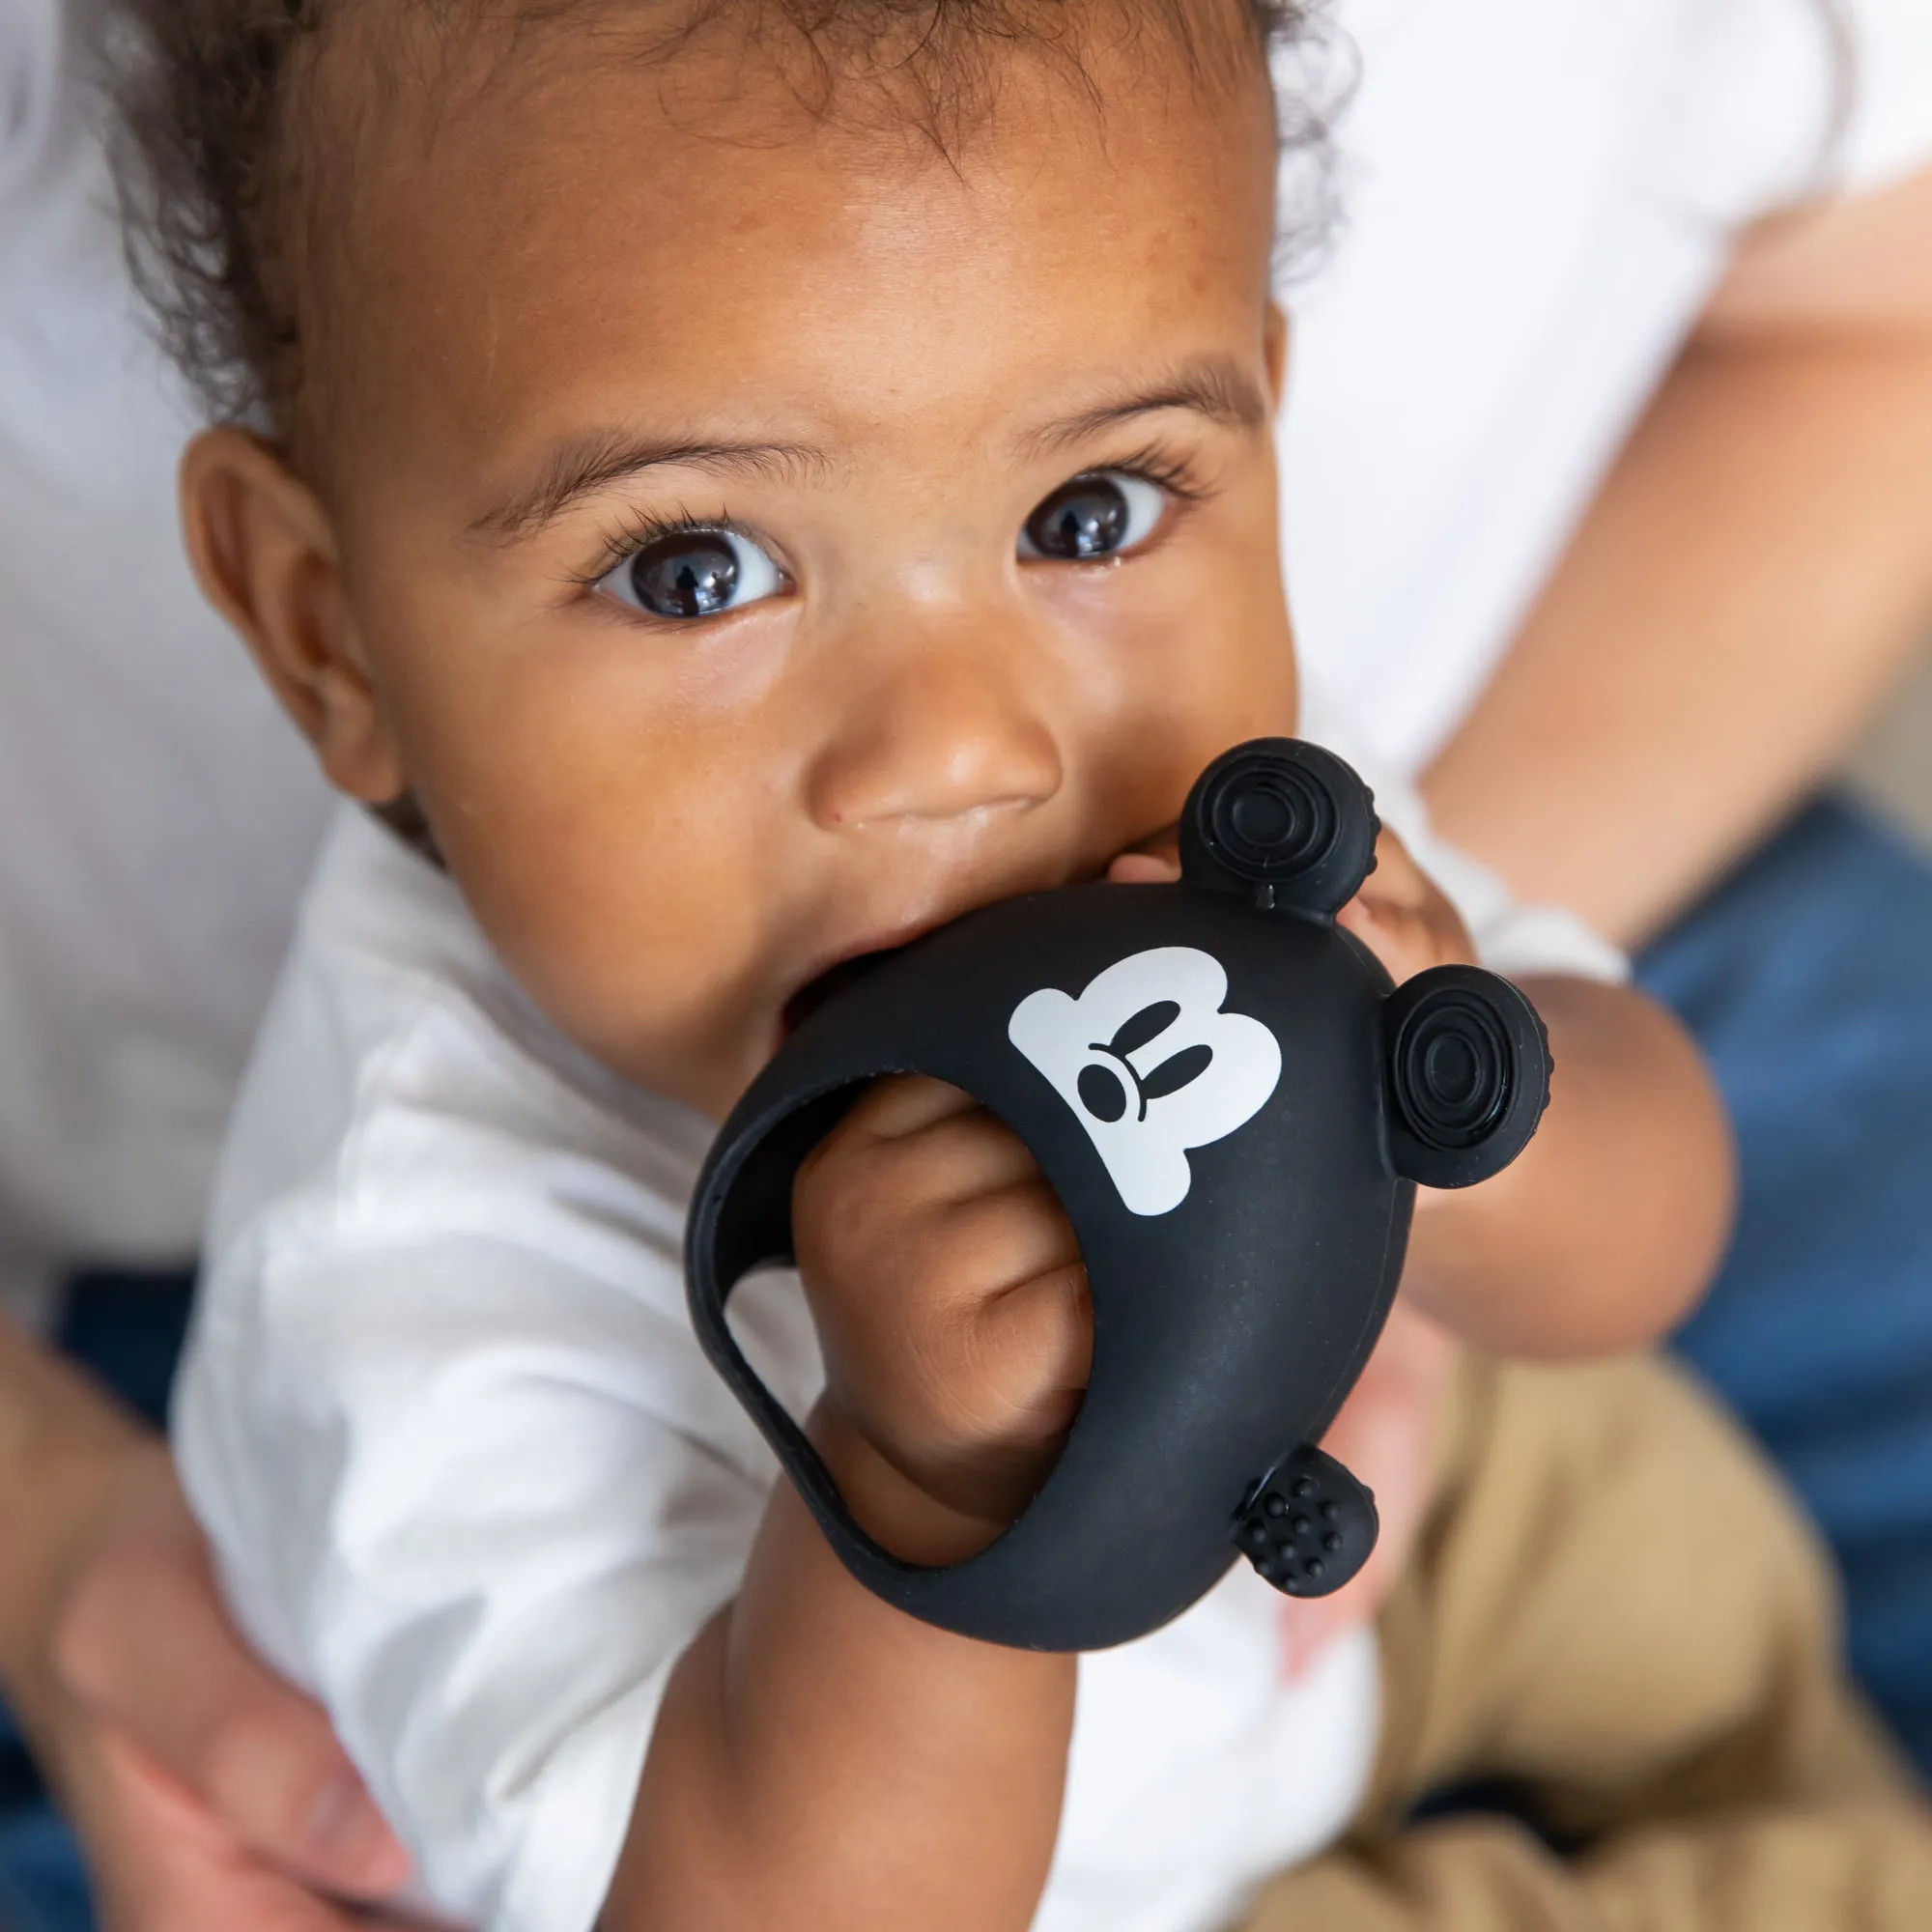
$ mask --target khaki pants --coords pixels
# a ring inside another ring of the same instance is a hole
[[[1467,1363],[1444,1433],[1436,1504],[1414,1559],[1380,1621],[1385,1709],[1380,1759],[1370,1801],[1342,1847],[1274,1882],[1258,1900],[1243,1932],[1932,1932],[1932,1815],[1842,1679],[1830,1574],[1797,1512],[1745,1440],[1679,1373],[1644,1359],[1561,1368]],[[1406,1810],[1423,1792],[1478,1779],[1508,1779],[1527,1790],[1553,1830],[1588,1847],[1564,1859],[1518,1824],[1483,1816],[1403,1828]]]

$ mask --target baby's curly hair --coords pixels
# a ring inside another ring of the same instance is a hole
[[[213,415],[286,433],[303,384],[303,249],[317,242],[314,78],[322,48],[355,17],[366,31],[379,8],[384,66],[440,58],[466,44],[486,14],[520,39],[593,7],[650,31],[626,45],[631,57],[666,62],[712,28],[732,24],[761,48],[780,51],[799,103],[814,116],[830,116],[842,79],[855,71],[887,83],[907,125],[944,152],[986,95],[995,56],[1021,43],[1058,56],[1084,81],[1082,51],[1097,27],[1126,38],[1158,31],[1193,73],[1296,49],[1306,80],[1276,104],[1283,150],[1308,159],[1286,244],[1292,250],[1326,229],[1325,138],[1330,115],[1348,90],[1321,25],[1322,0],[118,0],[106,46],[119,135],[116,170],[130,266],[169,351]]]

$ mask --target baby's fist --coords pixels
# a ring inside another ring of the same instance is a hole
[[[1365,943],[1398,984],[1435,965],[1476,963],[1474,945],[1456,907],[1415,862],[1397,835],[1383,826],[1378,840],[1376,868],[1348,906],[1337,917],[1337,923]],[[1177,833],[1172,828],[1114,860],[1107,876],[1115,884],[1168,884],[1180,878]]]
[[[1092,1327],[1085,1271],[1070,1222],[1032,1157],[1011,1131],[959,1091],[928,1079],[901,1077],[875,1084],[801,1168],[793,1192],[793,1227],[798,1264],[824,1350],[828,1388],[812,1429],[857,1516],[879,1540],[904,1556],[934,1560],[984,1544],[1020,1514],[1050,1469],[1079,1404],[1091,1362]]]
[[[1351,901],[1337,916],[1337,923],[1365,943],[1399,984],[1429,969],[1445,964],[1477,964],[1474,945],[1460,913],[1437,885],[1417,865],[1398,837],[1384,826],[1377,842],[1377,867]]]

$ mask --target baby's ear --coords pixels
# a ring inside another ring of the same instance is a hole
[[[204,595],[241,635],[280,702],[312,744],[329,781],[349,795],[374,804],[391,800],[407,789],[407,781],[386,714],[369,677],[342,579],[332,524],[319,497],[290,469],[281,455],[262,439],[232,425],[198,435],[184,455],[181,476],[182,515],[187,552]]]
[[[1285,396],[1293,339],[1291,323],[1285,310],[1278,301],[1269,300],[1264,319],[1264,351],[1266,368],[1270,408],[1278,413]]]
[[[1391,1151],[1398,1174],[1435,1188],[1461,1188],[1488,1179],[1511,1164],[1534,1134],[1548,1101],[1552,1062],[1543,1022],[1527,997],[1508,980],[1475,967],[1449,964],[1421,973],[1388,995],[1383,1010],[1389,1085]]]

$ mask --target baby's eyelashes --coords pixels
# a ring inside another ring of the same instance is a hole
[[[779,595],[787,587],[783,571],[759,544],[738,530],[721,526],[689,526],[665,530],[647,538],[597,582],[596,589],[646,615],[659,619],[693,620],[718,615]]]
[[[729,520],[709,523],[651,520],[626,535],[622,558],[589,582],[597,592],[649,618],[676,623],[716,617],[783,594],[795,587],[785,570],[760,540]],[[1054,491],[1031,513],[1016,539],[1021,560],[1044,562],[1103,562],[1137,551],[1162,528],[1179,489],[1129,470],[1097,470],[1079,474]]]
[[[1169,491],[1147,477],[1118,470],[1087,472],[1061,486],[1033,512],[1022,528],[1018,549],[1022,559],[1052,561],[1098,561],[1133,551],[1154,534],[1165,518],[1170,502]]]

